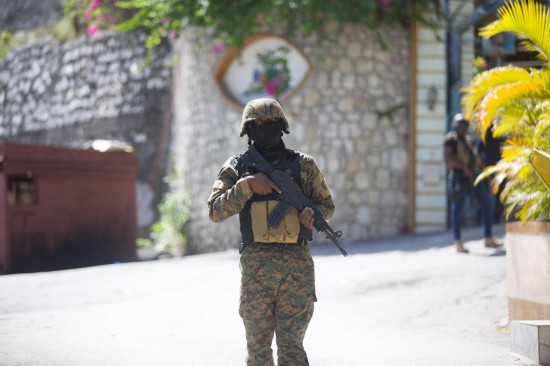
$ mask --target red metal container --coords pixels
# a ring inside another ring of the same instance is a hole
[[[134,260],[136,249],[136,197],[135,192],[137,172],[136,156],[134,152],[100,152],[93,150],[81,150],[4,142],[0,142],[0,273],[13,273],[61,269]]]

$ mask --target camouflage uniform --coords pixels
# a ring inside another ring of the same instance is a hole
[[[246,330],[248,357],[247,365],[274,365],[271,346],[274,333],[277,341],[279,365],[308,365],[307,356],[303,346],[303,341],[306,330],[313,313],[313,305],[316,300],[313,260],[307,244],[272,242],[253,242],[245,247],[240,259],[241,275],[241,291],[239,312]],[[239,153],[227,160],[218,175],[208,202],[210,219],[215,222],[219,222],[241,212],[254,195],[246,180],[240,176],[238,166]],[[299,152],[301,186],[305,194],[328,219],[332,216],[334,205],[323,175],[311,157]]]

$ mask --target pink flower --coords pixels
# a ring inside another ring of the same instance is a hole
[[[266,93],[271,96],[275,96],[278,90],[281,85],[281,82],[279,78],[272,78],[266,83],[265,90]]]
[[[171,30],[168,35],[169,39],[174,40],[176,39],[177,35],[176,31],[172,30]]]
[[[90,24],[87,29],[86,32],[87,35],[93,35],[99,32],[100,30],[98,26],[94,24]]]
[[[89,8],[90,9],[92,10],[100,6],[101,4],[101,0],[92,0],[92,1]]]
[[[378,3],[383,7],[387,7],[391,2],[391,0],[378,0]]]
[[[212,48],[214,52],[219,54],[223,53],[227,50],[227,46],[225,44],[221,43],[216,43]]]

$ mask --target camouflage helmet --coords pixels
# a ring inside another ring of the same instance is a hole
[[[246,124],[257,119],[275,118],[279,118],[283,120],[283,131],[288,134],[289,124],[284,112],[280,104],[276,100],[267,98],[260,98],[248,102],[243,111],[240,136],[244,136],[246,133]]]
[[[455,130],[463,126],[468,127],[469,125],[469,121],[465,119],[464,115],[462,113],[458,113],[454,115],[451,122],[451,126],[453,130]]]

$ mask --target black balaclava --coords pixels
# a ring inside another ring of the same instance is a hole
[[[252,123],[248,123],[248,135],[250,139],[254,141],[255,145],[264,148],[270,148],[278,145],[281,140],[282,132],[282,123],[279,119],[277,121],[260,125],[256,125]]]
[[[280,157],[285,148],[281,138],[282,136],[282,129],[283,125],[280,119],[278,121],[262,124],[264,125],[256,125],[252,123],[248,123],[247,127],[247,131],[249,139],[253,140],[255,145],[259,151],[268,161],[272,162]]]

